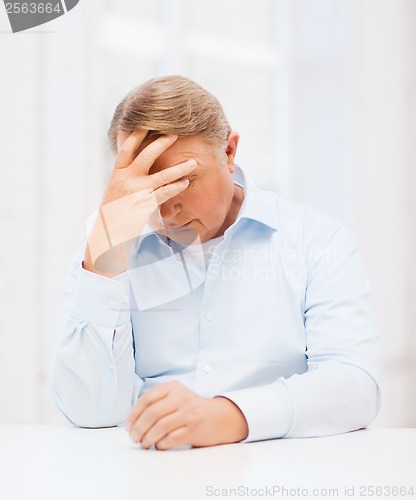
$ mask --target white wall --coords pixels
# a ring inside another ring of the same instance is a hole
[[[70,259],[84,237],[84,219],[97,203],[98,189],[102,188],[103,172],[97,160],[97,98],[94,87],[94,65],[95,59],[92,28],[91,3],[82,1],[71,13],[31,33],[13,34],[0,33],[0,49],[2,65],[0,84],[1,114],[1,153],[0,214],[2,245],[0,252],[1,278],[0,355],[0,422],[28,423],[62,421],[52,405],[49,395],[50,375],[56,339],[61,325],[61,294]],[[1,17],[1,28],[8,31],[7,19]]]
[[[347,220],[359,240],[373,286],[373,301],[383,338],[383,371],[384,405],[376,425],[416,426],[416,347],[412,314],[416,305],[415,284],[416,278],[414,256],[416,251],[415,240],[416,187],[415,182],[416,158],[415,150],[416,82],[416,38],[415,33],[416,3],[411,0],[392,2],[388,0],[354,0],[351,4],[351,34],[349,67],[348,126],[348,163],[346,193],[348,204]]]

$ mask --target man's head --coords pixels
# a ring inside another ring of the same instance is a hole
[[[161,135],[168,134],[179,135],[177,141],[164,152],[154,163],[149,173],[151,174],[165,169],[189,159],[196,159],[197,167],[190,178],[190,185],[186,190],[164,203],[160,207],[160,215],[164,228],[158,231],[180,241],[185,239],[184,232],[198,233],[201,242],[203,242],[221,234],[234,222],[243,199],[243,192],[234,185],[231,175],[234,171],[234,160],[239,138],[238,134],[232,131],[220,103],[215,97],[193,81],[181,76],[170,76],[150,80],[128,94],[116,108],[109,131],[109,137],[112,148],[115,153],[131,131],[138,129],[148,130],[149,132],[140,150]]]

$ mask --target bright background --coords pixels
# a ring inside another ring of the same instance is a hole
[[[383,408],[374,426],[416,426],[416,343],[413,316],[416,305],[416,233],[413,219],[416,209],[416,1],[412,0],[156,0],[82,0],[70,13],[48,24],[20,34],[11,34],[5,11],[0,5],[0,45],[1,67],[0,90],[0,222],[1,226],[0,351],[0,423],[65,423],[49,399],[50,378],[62,314],[62,291],[71,257],[85,237],[84,222],[99,202],[112,161],[105,135],[116,103],[133,87],[156,75],[179,73],[193,78],[221,99],[233,128],[242,134],[237,159],[261,186],[274,190],[295,201],[306,202],[335,216],[346,224],[358,242],[373,286],[372,299],[383,342]]]

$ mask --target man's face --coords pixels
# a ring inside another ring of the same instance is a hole
[[[202,243],[223,233],[235,220],[243,199],[242,189],[234,185],[231,174],[234,170],[234,157],[238,141],[238,134],[230,134],[227,150],[217,152],[202,138],[198,136],[179,137],[176,142],[165,151],[155,162],[150,170],[149,174],[161,171],[190,159],[195,159],[197,163],[196,169],[187,177],[191,183],[184,191],[160,205],[160,220],[156,230],[176,241],[183,242],[196,239],[197,234]]]

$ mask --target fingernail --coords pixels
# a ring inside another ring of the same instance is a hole
[[[187,166],[192,167],[196,167],[197,163],[196,160],[192,159],[187,161]]]
[[[185,188],[186,187],[188,186],[190,181],[188,180],[190,179],[185,179],[181,181],[181,186],[182,184]]]

